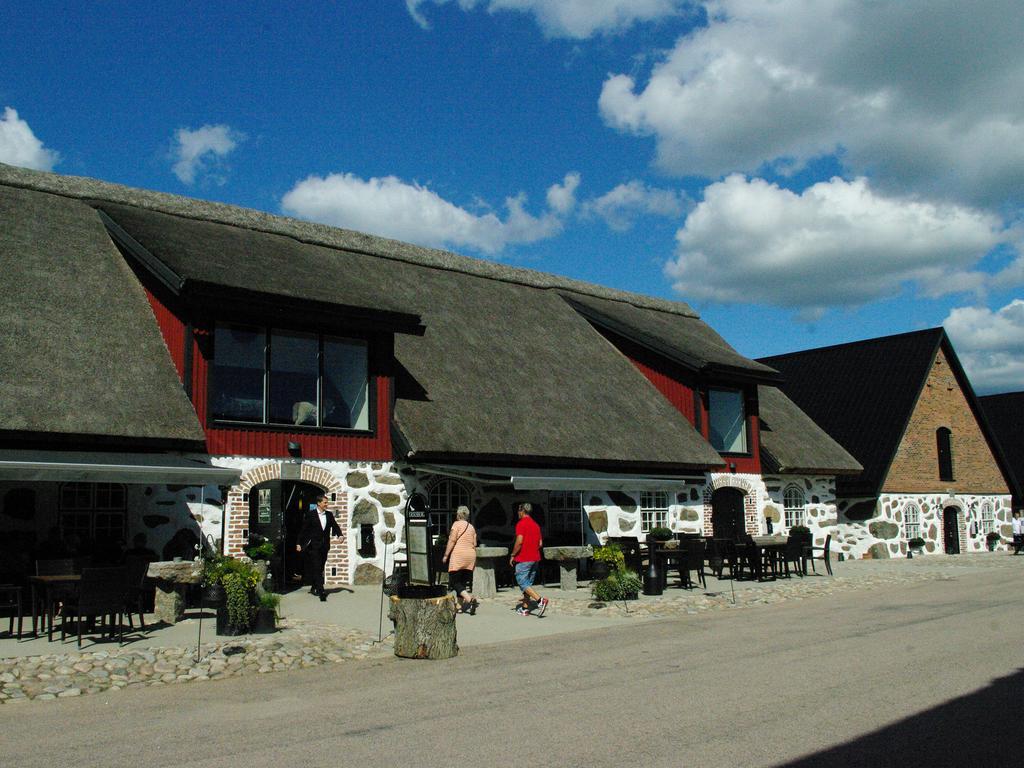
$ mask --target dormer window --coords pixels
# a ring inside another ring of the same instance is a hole
[[[217,324],[214,338],[214,361],[211,379],[211,416],[216,421],[336,429],[370,430],[370,415],[367,343],[363,340],[277,329]]]
[[[708,393],[708,419],[709,441],[714,448],[721,453],[748,453],[746,421],[743,392],[738,390],[712,389]]]

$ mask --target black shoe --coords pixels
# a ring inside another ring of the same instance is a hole
[[[327,595],[325,591],[320,591],[319,596],[320,601],[325,603],[327,599]]]
[[[317,595],[318,591],[316,587],[312,587],[309,591],[309,594],[313,595]]]

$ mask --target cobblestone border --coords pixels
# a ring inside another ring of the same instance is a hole
[[[220,640],[200,646],[198,664],[196,660],[196,647],[169,647],[0,658],[0,703],[13,704],[34,700],[47,700],[122,689],[219,679],[311,667],[351,660],[394,655],[390,638],[380,645],[366,632],[300,621],[282,621],[282,628],[290,631],[273,635],[252,635]]]

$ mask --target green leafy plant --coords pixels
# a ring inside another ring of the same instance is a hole
[[[281,595],[276,593],[268,592],[262,592],[258,598],[260,610],[270,610],[274,611],[275,618],[279,618],[279,609],[281,601]]]
[[[247,631],[251,628],[256,609],[252,599],[252,593],[254,586],[249,584],[245,576],[237,571],[225,575],[222,580],[225,591],[228,620],[231,626],[240,631]]]
[[[609,602],[635,598],[642,586],[642,581],[634,572],[624,569],[616,569],[607,577],[596,582],[591,586],[592,594],[595,600]]]
[[[995,531],[990,531],[986,536],[986,541],[990,543],[994,543],[1000,541],[1001,537],[999,533]]]
[[[925,540],[920,537],[913,537],[908,542],[908,546],[912,549],[922,549],[925,545]]]
[[[795,525],[789,528],[789,535],[799,538],[809,538],[811,535],[811,531],[807,526],[801,525]]]
[[[275,546],[273,542],[265,538],[262,542],[250,546],[245,549],[247,555],[254,560],[269,560],[275,553]]]
[[[625,557],[621,547],[618,543],[613,542],[606,545],[593,547],[593,558],[595,561],[606,562],[611,567],[617,570],[622,570],[625,566]]]
[[[673,539],[673,533],[669,528],[660,526],[651,529],[648,533],[648,538],[660,541],[667,541]]]

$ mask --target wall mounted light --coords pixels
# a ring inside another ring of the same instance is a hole
[[[287,445],[287,448],[289,455],[296,458],[301,456],[301,444],[298,442],[289,441]]]

